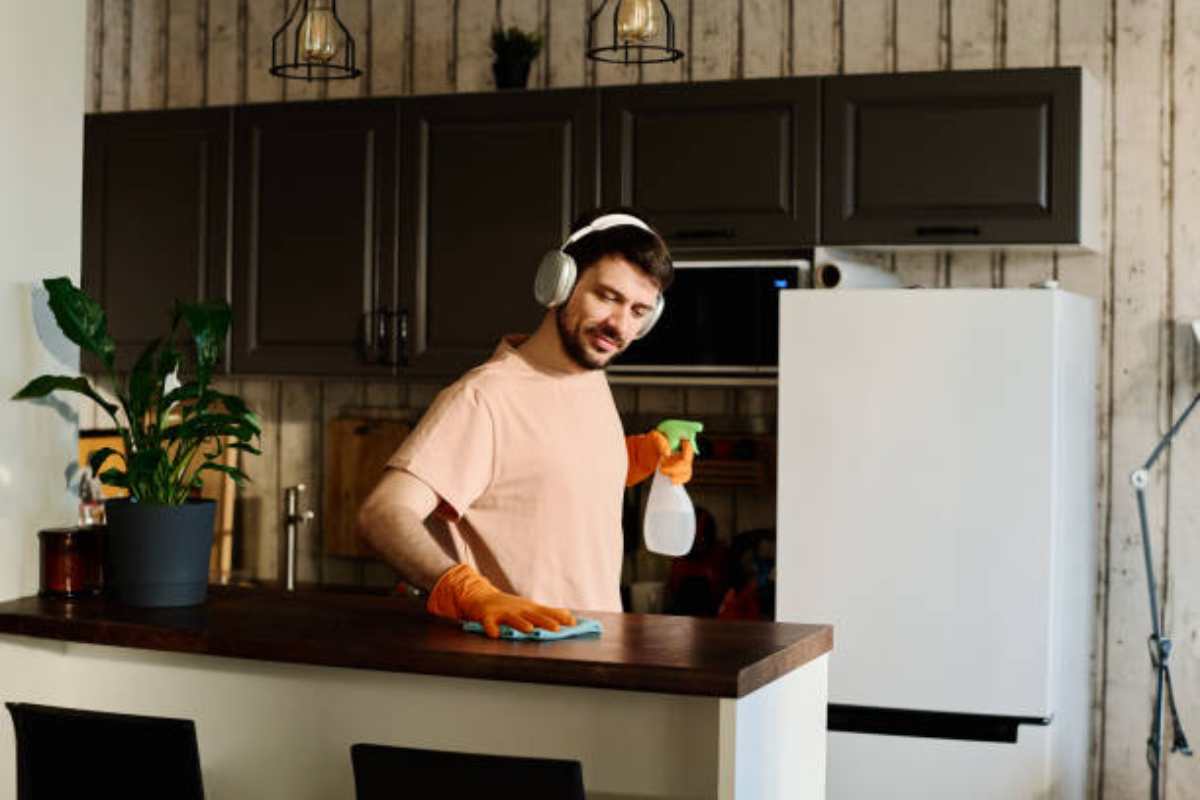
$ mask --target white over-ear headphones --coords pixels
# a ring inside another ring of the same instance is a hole
[[[549,308],[560,306],[569,299],[577,278],[578,270],[575,260],[564,251],[571,244],[594,232],[614,227],[629,225],[653,233],[652,229],[642,220],[632,215],[616,213],[603,215],[569,236],[560,248],[547,252],[540,263],[535,280],[534,291],[535,297],[540,304]],[[665,301],[660,291],[655,305],[638,333],[637,338],[641,338],[648,334],[661,316],[665,306]]]

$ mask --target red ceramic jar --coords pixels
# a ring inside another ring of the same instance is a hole
[[[97,595],[103,590],[103,540],[105,529],[102,525],[47,529],[39,532],[40,552],[40,595],[48,597],[73,598]]]

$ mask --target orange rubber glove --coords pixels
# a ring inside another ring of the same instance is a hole
[[[672,454],[667,436],[656,430],[646,434],[631,435],[625,437],[628,459],[626,486],[632,486],[650,477],[658,468],[677,485],[684,484],[691,480],[694,454],[690,440],[685,439],[681,441],[679,451]]]
[[[431,591],[426,607],[430,613],[454,620],[480,622],[487,636],[499,639],[501,623],[525,633],[531,633],[536,626],[555,632],[562,625],[573,625],[577,622],[571,611],[543,606],[521,597],[502,592],[467,564],[458,564],[442,575]]]

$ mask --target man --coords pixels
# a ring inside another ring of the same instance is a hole
[[[661,432],[625,437],[603,369],[656,321],[674,273],[665,243],[643,220],[625,213],[590,214],[578,221],[563,248],[546,256],[534,292],[548,309],[533,336],[504,338],[491,359],[443,390],[396,454],[357,517],[359,534],[411,583],[430,590],[429,611],[452,619],[481,621],[487,636],[498,637],[500,623],[522,631],[576,624],[569,608],[620,611],[619,583],[622,557],[621,509],[623,488],[650,476],[660,466],[677,484],[690,478],[693,448],[686,438],[674,454]]]

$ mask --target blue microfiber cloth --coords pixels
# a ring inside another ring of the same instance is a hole
[[[504,625],[500,625],[500,638],[514,640],[544,641],[555,640],[591,635],[599,636],[602,632],[602,624],[597,620],[584,618],[580,618],[575,626],[563,626],[557,631],[551,631],[541,628],[535,628],[531,633],[525,633]],[[463,630],[470,633],[484,634],[483,626],[477,622],[471,621],[463,624]]]

